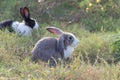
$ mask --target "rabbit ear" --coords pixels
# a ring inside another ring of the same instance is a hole
[[[24,14],[26,18],[29,18],[30,17],[30,13],[28,8],[26,7],[24,7]]]
[[[20,13],[22,17],[24,17],[24,13],[23,8],[20,8]]]
[[[62,37],[60,37],[58,41],[57,47],[57,51],[61,54],[62,58],[64,58],[64,48],[65,50],[64,42],[64,38]]]
[[[48,27],[45,29],[54,34],[60,35],[64,33],[63,31],[55,27]]]
[[[22,8],[20,8],[20,13],[23,18],[29,18],[30,17],[30,13],[28,8],[26,7]]]

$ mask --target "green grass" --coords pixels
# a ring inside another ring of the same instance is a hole
[[[49,24],[45,22],[44,23],[40,23],[41,19],[40,19],[39,15],[35,15],[39,12],[39,10],[40,3],[36,3],[36,2],[32,0],[25,4],[31,8],[29,9],[33,10],[33,12],[31,12],[32,16],[34,16],[38,21],[40,25],[39,30],[35,31],[33,35],[28,37],[20,37],[16,34],[10,33],[7,30],[3,31],[5,30],[0,31],[0,80],[120,80],[120,64],[118,59],[118,63],[114,63],[114,59],[117,58],[113,55],[115,54],[119,54],[119,52],[116,52],[117,47],[119,50],[119,44],[118,44],[114,42],[120,40],[119,19],[112,20],[102,19],[103,17],[98,18],[101,19],[102,23],[101,22],[95,23],[94,20],[95,18],[93,19],[89,16],[85,19],[80,22],[75,23],[71,24],[66,24],[65,22],[57,21],[49,21]],[[31,51],[37,41],[43,37],[49,36],[54,37],[58,37],[55,35],[51,34],[45,30],[45,27],[49,25],[55,26],[65,31],[67,31],[75,34],[80,41],[80,42],[73,53],[71,60],[66,62],[62,61],[62,62],[57,64],[56,68],[52,68],[48,67],[46,63],[40,61],[40,62],[36,64],[32,62],[31,61]],[[14,19],[19,20],[20,20],[20,17],[17,17],[19,16],[14,14],[18,14],[19,7],[23,5],[24,0],[15,2],[11,0],[10,5],[6,7],[4,6],[8,4],[7,0],[0,3],[1,8],[0,9],[1,11],[5,13],[3,14],[0,13],[0,21],[10,18],[11,18],[11,15],[14,15]],[[73,9],[77,10],[71,5],[67,5],[69,4],[65,3],[62,5],[62,10],[58,7],[61,7],[59,6],[52,10],[53,14],[57,14],[57,16],[60,10],[60,15],[66,15],[67,12],[68,11]],[[99,27],[100,31],[98,32],[89,32],[92,30],[91,25],[94,26],[105,26],[109,27],[114,26],[116,27],[116,31],[112,30],[108,31],[103,28]],[[17,12],[13,13],[14,10],[17,10]],[[34,11],[36,7],[38,11]],[[54,12],[57,8],[58,12]],[[63,10],[65,8],[68,10],[66,11]],[[27,4],[29,3],[34,3],[32,4]],[[109,22],[113,22],[111,23],[109,25]],[[83,3],[80,4],[83,6]],[[117,59],[120,56],[118,55]],[[91,23],[90,25],[89,27],[89,23]]]
[[[31,53],[30,53],[34,45],[41,37],[48,36],[52,36],[57,37],[52,34],[49,34],[49,32],[45,31],[45,28],[42,28],[43,31],[40,30],[35,32],[34,36],[26,37],[19,37],[15,34],[10,33],[6,30],[4,31],[0,31],[0,45],[1,43],[0,50],[0,79],[11,79],[24,80],[28,79],[33,80],[45,80],[49,79],[54,80],[109,80],[111,79],[118,80],[120,79],[119,74],[119,64],[114,65],[114,64],[109,65],[106,61],[110,56],[110,51],[109,47],[111,43],[111,42],[115,40],[115,38],[113,38],[111,39],[112,36],[116,36],[118,34],[116,33],[109,32],[107,33],[103,32],[99,33],[91,33],[83,28],[79,28],[81,27],[77,24],[75,24],[68,27],[63,27],[59,26],[59,28],[63,29],[65,31],[76,33],[75,35],[80,39],[80,43],[79,44],[75,50],[71,61],[59,64],[58,64],[56,68],[51,68],[47,67],[45,63],[41,62],[37,64],[35,64],[30,61],[31,55]],[[95,59],[95,61],[92,66],[89,60],[93,60],[91,59]],[[53,25],[64,25],[61,23],[53,23]],[[47,24],[43,24],[43,26],[47,26]],[[97,59],[95,55],[99,55],[97,57]],[[102,62],[99,63],[99,60],[100,61]],[[38,32],[41,31],[41,33]],[[91,56],[91,57],[88,56],[92,55]],[[71,29],[72,27],[72,31]],[[85,55],[86,53],[86,57]]]

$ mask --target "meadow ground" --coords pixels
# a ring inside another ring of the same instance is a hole
[[[81,22],[71,23],[73,24],[67,24],[64,22],[53,20],[53,21],[41,23],[39,18],[38,15],[35,15],[34,12],[38,13],[35,11],[31,13],[33,14],[32,15],[38,19],[40,26],[38,30],[34,32],[35,33],[31,36],[27,37],[20,37],[16,34],[11,33],[6,30],[4,30],[0,31],[0,80],[120,80],[120,65],[119,61],[120,57],[119,58],[120,47],[119,49],[120,44],[114,41],[119,41],[120,37],[119,23],[120,19],[116,19],[108,18],[108,20],[104,19],[106,18],[101,17],[98,19],[103,19],[102,21],[103,25],[100,29],[99,31],[92,31],[90,30],[94,30],[97,27],[91,27],[94,26],[100,26],[102,25],[98,22],[94,23],[95,17],[93,16],[89,16],[85,19],[81,20]],[[73,33],[77,36],[80,41],[80,42],[73,53],[72,57],[70,61],[62,62],[57,64],[56,68],[51,68],[47,66],[46,67],[47,63],[41,62],[35,64],[35,63],[31,62],[30,57],[31,59],[31,51],[37,41],[43,37],[49,36],[54,37],[58,37],[52,34],[51,34],[45,30],[45,26],[52,25],[57,27],[63,30],[63,31],[67,31]],[[4,6],[8,4],[7,0],[4,1],[0,3],[1,8],[0,19],[1,21],[5,19],[12,18],[14,14],[15,19],[19,20],[21,18],[17,18],[17,12],[13,13],[11,9],[15,6],[23,6],[19,4],[25,0],[18,1],[16,4],[15,2],[11,0],[11,2],[9,6],[6,7]],[[105,29],[104,26],[110,27],[114,25],[116,30],[109,30],[107,31],[108,28]],[[30,5],[30,3],[29,6],[33,9],[34,4]],[[64,7],[70,7],[70,9],[73,9],[73,7],[67,6]],[[33,1],[32,0],[27,2],[29,3]],[[53,9],[53,12],[55,15],[56,11],[55,13]],[[14,8],[17,9],[18,7]],[[64,10],[59,9],[62,11]],[[82,1],[81,4],[83,4]],[[6,13],[4,14],[1,13]],[[88,21],[91,20],[90,22]]]
[[[73,54],[72,60],[67,62],[63,62],[60,64],[58,64],[56,68],[50,68],[44,65],[46,64],[42,62],[35,64],[30,60],[31,56],[31,51],[33,47],[37,40],[38,40],[42,37],[47,36],[56,37],[58,37],[51,34],[48,33],[50,32],[45,31],[45,28],[42,28],[35,32],[34,36],[28,37],[19,37],[15,34],[12,34],[7,31],[0,31],[0,52],[0,79],[5,80],[11,79],[16,80],[27,80],[25,79],[32,80],[119,80],[120,78],[120,64],[118,63],[116,64],[112,63],[112,58],[110,55],[110,46],[112,42],[119,37],[119,32],[117,33],[108,32],[108,33],[103,32],[97,33],[91,33],[83,29],[78,27],[80,26],[75,24],[68,27],[61,27],[63,30],[75,33],[78,38],[79,38],[80,42],[78,46],[76,48]],[[110,65],[109,63],[108,65],[107,61],[111,61]],[[46,26],[48,25],[44,25],[42,26]],[[93,62],[92,64],[90,63]]]

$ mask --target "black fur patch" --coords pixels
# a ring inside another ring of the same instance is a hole
[[[25,24],[32,28],[33,29],[35,25],[35,21],[31,19],[26,19],[25,22]]]
[[[12,27],[11,26],[14,21],[15,20],[5,20],[7,21],[2,21],[0,24],[0,29],[3,29],[8,28],[9,31],[12,32]]]

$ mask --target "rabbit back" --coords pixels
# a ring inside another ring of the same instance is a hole
[[[40,60],[48,62],[46,61],[54,59],[57,60],[61,58],[61,56],[60,54],[57,50],[57,39],[56,38],[52,38],[46,37],[48,38],[44,38],[38,41],[32,51],[32,60],[36,62],[37,61],[40,59]]]

